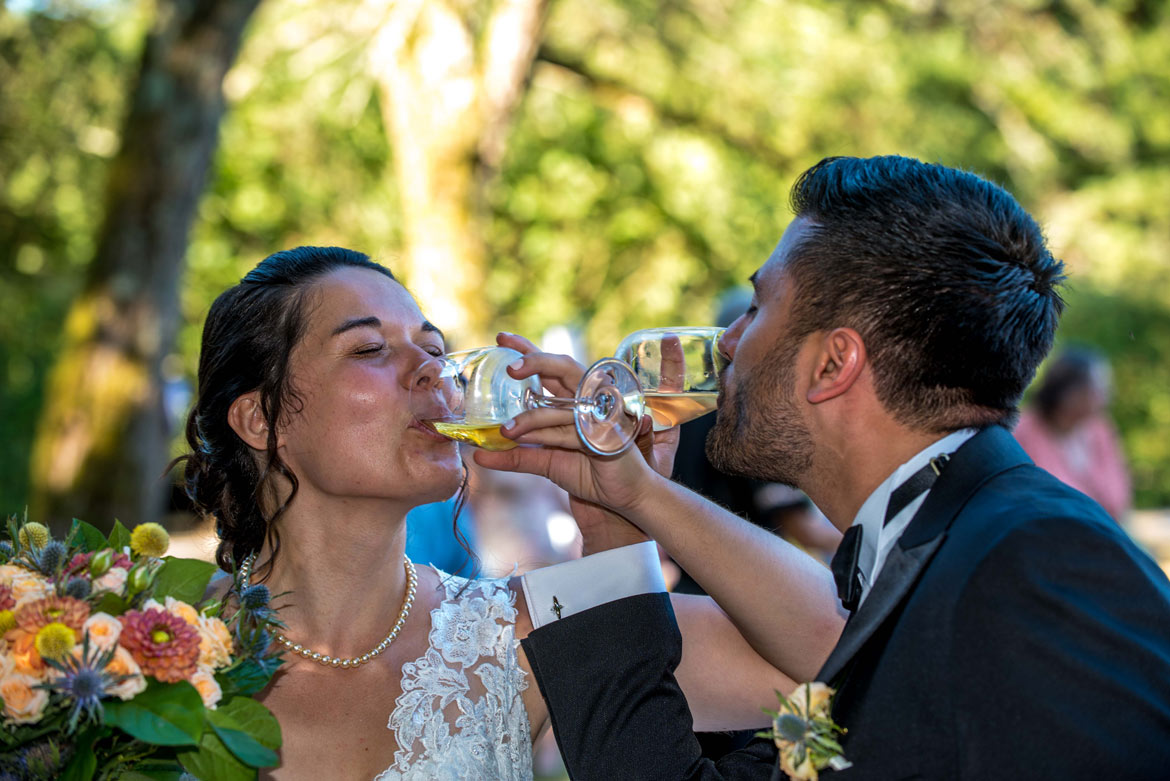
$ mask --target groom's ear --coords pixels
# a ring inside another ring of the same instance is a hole
[[[862,374],[867,358],[865,344],[859,333],[851,328],[837,328],[825,334],[821,341],[806,396],[809,403],[818,404],[840,396],[850,390]]]

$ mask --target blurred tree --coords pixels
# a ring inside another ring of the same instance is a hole
[[[375,37],[370,60],[382,92],[384,124],[391,138],[405,231],[406,278],[430,317],[463,336],[484,335],[489,313],[483,299],[485,255],[478,210],[477,169],[496,170],[504,153],[507,123],[523,92],[537,46],[546,0],[402,0],[393,4]]]
[[[788,220],[787,191],[796,174],[825,155],[899,153],[972,169],[1006,185],[1045,225],[1054,249],[1069,262],[1074,282],[1060,339],[1098,344],[1112,355],[1117,379],[1116,409],[1143,506],[1170,505],[1170,385],[1154,367],[1170,366],[1165,330],[1170,297],[1170,5],[1146,0],[982,1],[679,0],[495,0],[270,0],[262,6],[224,89],[231,103],[212,180],[192,233],[176,364],[193,377],[200,326],[211,298],[269,252],[304,243],[336,243],[371,251],[419,293],[429,318],[464,342],[491,326],[537,336],[551,325],[580,325],[593,355],[609,352],[626,332],[648,325],[710,321],[717,292],[746,278],[767,256]],[[124,78],[125,54],[103,41],[124,25],[94,11],[71,28],[25,34],[19,58],[1,32],[13,16],[0,14],[0,275],[0,303],[15,306],[0,325],[8,382],[0,391],[13,440],[0,450],[0,492],[15,482],[46,361],[55,349],[62,304],[92,251],[93,184],[105,160],[77,148],[100,150],[121,104],[109,95]],[[489,41],[508,13],[526,18],[509,49],[504,110],[484,107]],[[416,212],[435,204],[444,221],[425,224]],[[434,290],[469,307],[465,315],[432,298]],[[417,262],[450,251],[462,261]],[[102,0],[94,9],[132,0]],[[24,501],[8,487],[7,502]]]
[[[33,493],[31,510],[36,517],[60,523],[77,514],[107,526],[117,517],[129,522],[155,519],[163,509],[161,472],[170,439],[162,398],[162,363],[178,326],[178,286],[190,228],[209,170],[223,107],[222,80],[237,52],[243,29],[258,0],[159,0],[155,23],[145,43],[137,84],[121,134],[122,146],[112,164],[105,204],[105,219],[82,291],[72,305],[65,322],[64,344],[50,375],[32,455]]]
[[[129,1],[109,0],[100,16],[87,9],[55,4],[53,12],[14,13],[0,7],[0,318],[0,508],[7,512],[22,509],[28,497],[29,453],[44,390],[45,376],[59,348],[61,319],[80,288],[86,265],[92,257],[108,163],[118,147],[117,132],[143,39],[143,17]]]

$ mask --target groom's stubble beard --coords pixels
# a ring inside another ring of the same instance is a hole
[[[706,454],[715,468],[726,473],[799,487],[812,464],[813,446],[811,435],[793,398],[796,377],[795,362],[800,345],[796,340],[780,339],[748,377],[735,376],[733,388],[725,389],[724,397],[732,403],[718,409],[716,423],[706,440]]]

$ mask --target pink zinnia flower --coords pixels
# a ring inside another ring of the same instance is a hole
[[[118,643],[128,650],[144,674],[169,683],[189,679],[196,669],[200,651],[200,636],[197,630],[179,617],[161,609],[154,608],[144,611],[129,611],[120,617],[123,627]]]

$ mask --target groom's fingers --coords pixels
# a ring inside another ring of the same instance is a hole
[[[544,448],[516,448],[508,451],[492,451],[476,449],[473,454],[474,461],[481,466],[500,471],[523,472],[549,477],[553,452]]]
[[[552,408],[540,408],[522,413],[515,418],[510,425],[501,426],[501,432],[509,438],[515,439],[535,431],[561,427],[573,428],[573,412],[569,410]]]

